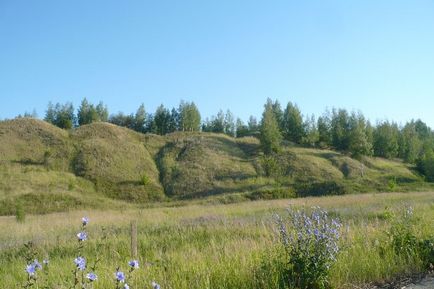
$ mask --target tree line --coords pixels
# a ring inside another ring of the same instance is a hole
[[[121,112],[110,115],[106,106],[101,102],[96,105],[89,103],[85,97],[79,107],[76,114],[72,103],[68,102],[64,104],[57,103],[56,106],[49,102],[44,120],[64,129],[68,129],[96,122],[108,122],[134,130],[143,133],[153,133],[162,135],[176,131],[199,131],[201,127],[201,117],[198,109],[194,102],[188,102],[182,101],[177,108],[167,109],[161,104],[153,114],[146,112],[144,104],[140,105],[135,113],[125,114]]]
[[[72,103],[56,104],[49,103],[44,120],[62,128],[67,129],[99,121],[108,122],[143,133],[153,133],[161,135],[177,131],[197,131],[222,133],[235,137],[254,136],[260,139],[264,153],[269,154],[278,153],[283,143],[291,143],[308,147],[333,149],[350,155],[357,158],[364,156],[376,156],[390,159],[399,158],[408,163],[416,164],[418,169],[434,181],[434,134],[430,127],[420,120],[412,120],[401,126],[392,121],[381,121],[374,125],[360,112],[350,112],[345,109],[335,109],[327,110],[317,118],[313,115],[303,115],[296,104],[289,101],[283,109],[281,104],[276,100],[267,99],[260,122],[252,115],[246,124],[229,110],[225,112],[221,110],[215,115],[202,121],[199,110],[194,102],[181,101],[178,107],[170,109],[160,105],[154,113],[147,113],[144,104],[140,105],[135,113],[125,114],[121,112],[110,115],[106,106],[101,102],[95,105],[84,98],[81,103],[76,114]]]
[[[282,142],[289,142],[310,147],[334,149],[350,155],[355,158],[359,158],[363,156],[375,156],[390,159],[399,158],[408,163],[415,164],[418,170],[426,176],[428,180],[434,181],[434,134],[431,128],[421,120],[412,120],[401,126],[392,121],[381,121],[374,126],[364,116],[361,112],[349,112],[344,109],[334,109],[327,111],[317,119],[312,115],[304,117],[296,104],[289,102],[283,110],[279,102],[268,99],[265,105],[260,125],[260,139],[265,154],[279,153]]]

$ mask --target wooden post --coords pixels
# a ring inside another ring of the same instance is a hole
[[[135,221],[131,221],[131,255],[133,259],[137,259],[137,221],[133,220]]]

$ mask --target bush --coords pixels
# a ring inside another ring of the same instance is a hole
[[[328,213],[320,208],[315,208],[310,214],[304,211],[295,211],[289,210],[289,217],[288,222],[291,227],[291,231],[287,229],[287,223],[281,217],[277,216],[280,234],[280,239],[285,249],[287,257],[286,267],[284,271],[286,282],[290,288],[311,289],[321,289],[330,288],[329,279],[330,268],[336,260],[337,255],[339,251],[340,224],[337,220],[329,218]]]
[[[256,165],[257,172],[268,177],[278,178],[280,177],[289,175],[290,173],[291,162],[293,161],[295,157],[292,153],[287,152],[281,153],[274,153],[260,157]]]
[[[423,263],[424,267],[428,269],[434,264],[434,237],[423,239],[417,237],[415,227],[419,220],[414,216],[412,207],[407,207],[401,215],[402,217],[395,219],[390,228],[388,234],[391,240],[390,244],[397,255],[402,256],[407,259],[416,258],[420,259]]]
[[[292,198],[296,197],[294,191],[290,188],[278,187],[274,187],[276,188],[270,188],[254,191],[251,193],[247,195],[247,198],[251,200],[256,200],[263,199],[268,200],[275,199]]]
[[[403,255],[408,258],[409,258],[415,255],[417,246],[417,238],[415,235],[414,229],[415,219],[413,215],[413,211],[411,207],[408,207],[404,212],[402,217],[398,219],[394,220],[390,229],[389,233],[388,233],[391,239],[391,245],[393,249],[397,255]]]
[[[391,178],[388,181],[388,189],[389,191],[393,191],[396,190],[397,186],[397,181],[395,176]]]
[[[150,182],[150,178],[145,174],[143,174],[141,181],[144,186],[148,185]]]
[[[16,210],[15,214],[17,222],[22,223],[26,222],[25,221],[25,211],[23,206],[19,201],[16,206]]]
[[[434,265],[434,239],[432,236],[431,238],[423,240],[418,241],[418,249],[419,255],[423,263],[424,267],[428,269],[428,268],[432,269]]]
[[[276,157],[272,155],[266,155],[260,158],[260,164],[264,172],[265,176],[270,177],[276,177],[281,175],[281,166],[280,166]]]
[[[343,195],[347,193],[348,189],[342,184],[335,181],[326,181],[328,182],[307,183],[303,183],[298,185],[297,190],[297,195],[301,197],[310,196],[315,196],[338,195]]]

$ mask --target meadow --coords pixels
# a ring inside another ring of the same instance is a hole
[[[340,244],[341,249],[336,262],[331,268],[330,279],[332,288],[368,288],[373,284],[390,281],[400,277],[427,272],[426,260],[417,254],[405,255],[392,246],[395,226],[401,219],[403,210],[412,206],[415,220],[412,232],[414,238],[433,241],[434,231],[434,193],[428,192],[396,193],[366,194],[243,202],[231,204],[187,204],[177,207],[135,208],[122,209],[82,210],[41,215],[27,215],[24,222],[18,222],[14,216],[0,216],[0,288],[20,288],[28,279],[25,271],[27,250],[25,244],[32,240],[32,247],[40,261],[45,258],[49,260],[47,275],[38,272],[40,280],[46,278],[51,288],[64,288],[60,284],[73,282],[74,261],[77,244],[76,235],[80,230],[81,218],[86,215],[90,221],[87,227],[88,237],[83,250],[83,255],[88,257],[89,265],[97,258],[101,259],[96,268],[98,280],[92,283],[93,288],[115,288],[114,273],[119,266],[124,271],[128,271],[128,261],[132,259],[130,248],[130,223],[136,220],[138,231],[138,260],[140,265],[129,281],[130,288],[152,288],[151,282],[155,280],[164,288],[182,289],[187,288],[286,288],[281,284],[282,271],[280,267],[285,261],[285,254],[280,243],[279,230],[274,217],[276,213],[284,217],[286,208],[310,208],[314,206],[320,206],[343,223]]]

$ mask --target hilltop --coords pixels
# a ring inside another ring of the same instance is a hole
[[[407,164],[400,161],[368,157],[363,157],[357,160],[333,150],[305,148],[287,143],[279,154],[269,158],[262,154],[258,140],[252,137],[234,138],[221,134],[197,132],[178,132],[165,135],[142,134],[126,128],[103,122],[97,122],[66,131],[40,120],[27,118],[0,122],[0,215],[13,214],[17,204],[24,206],[26,211],[32,213],[42,213],[88,207],[96,208],[132,206],[136,204],[148,205],[155,202],[177,201],[188,199],[205,199],[217,202],[231,202],[252,199],[264,199],[313,195],[342,194],[366,192],[424,190],[432,189],[432,185],[426,182]]]

